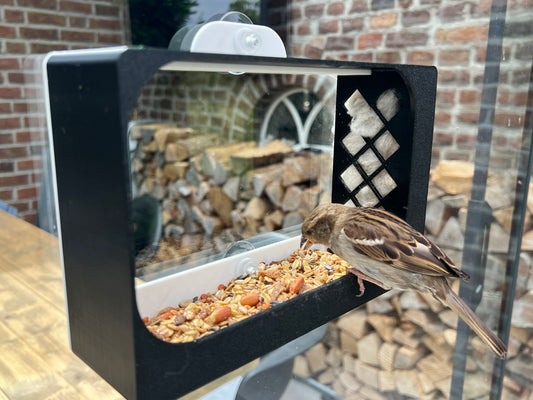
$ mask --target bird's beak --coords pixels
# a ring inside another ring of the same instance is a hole
[[[307,238],[303,236],[302,236],[300,244],[300,248],[306,250],[307,250],[314,244],[312,240]]]

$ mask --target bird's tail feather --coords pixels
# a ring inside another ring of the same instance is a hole
[[[504,359],[506,358],[507,348],[501,339],[492,332],[455,292],[450,288],[446,294],[446,301],[447,305],[461,317],[491,349],[499,358]]]

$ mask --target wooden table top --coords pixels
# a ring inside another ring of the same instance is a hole
[[[0,400],[29,399],[124,399],[121,395],[74,354],[69,350],[64,292],[60,262],[58,239],[31,224],[0,210]]]

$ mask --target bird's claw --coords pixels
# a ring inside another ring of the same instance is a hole
[[[347,268],[345,272],[350,273],[356,276],[359,287],[360,293],[355,296],[357,297],[361,297],[364,295],[365,291],[365,287],[363,279],[362,279],[360,271],[359,271],[354,268]]]

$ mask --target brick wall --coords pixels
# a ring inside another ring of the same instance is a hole
[[[59,0],[0,0],[0,200],[17,208],[19,216],[33,223],[36,218],[40,184],[42,175],[43,152],[46,147],[45,118],[43,110],[40,69],[40,60],[43,54],[53,50],[64,50],[108,46],[127,43],[129,39],[128,9],[126,0],[101,0],[81,1]]]
[[[264,113],[269,105],[276,99],[279,94],[296,87],[305,89],[323,95],[330,92],[331,87],[336,84],[334,80],[325,79],[318,82],[315,77],[298,75],[263,75],[257,74],[235,75],[215,73],[198,73],[177,74],[173,72],[158,71],[143,88],[134,113],[136,120],[172,121],[181,126],[188,127],[199,133],[215,133],[230,141],[257,140]],[[324,99],[327,108],[334,114],[334,98]]]
[[[290,6],[289,51],[292,56],[300,57],[393,63],[404,63],[437,65],[439,72],[433,155],[433,164],[442,159],[473,160],[477,133],[491,2],[487,0],[475,2],[452,0],[361,0],[346,1],[325,0],[295,0]],[[495,168],[509,168],[516,160],[516,150],[520,145],[529,77],[529,71],[533,50],[532,42],[533,34],[533,12],[531,0],[509,0],[503,53],[501,57],[501,75],[498,89],[498,101],[494,125],[494,136],[496,147],[490,161]]]

